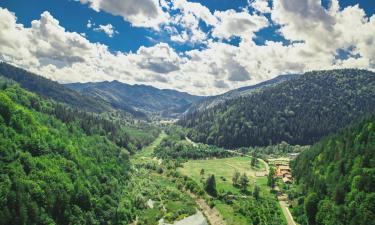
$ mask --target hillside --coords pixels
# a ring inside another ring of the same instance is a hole
[[[263,89],[272,86],[276,85],[285,81],[287,81],[295,78],[299,76],[294,74],[290,74],[288,75],[283,75],[277,76],[277,77],[270,80],[265,81],[255,85],[242,87],[237,89],[232,90],[220,95],[210,96],[199,101],[192,105],[185,113],[186,114],[203,111],[214,107],[218,105],[223,104],[227,101],[243,96],[247,96]]]
[[[359,120],[364,116],[375,111],[375,73],[363,70],[345,69],[347,70],[337,70],[309,72],[292,79],[273,86],[268,87],[250,95],[233,99],[206,110],[187,114],[178,123],[184,127],[191,128],[189,137],[196,141],[226,147],[257,146],[262,146],[279,143],[284,141],[290,144],[308,145],[314,143],[322,137],[343,127]]]
[[[129,155],[136,145],[147,145],[157,136],[157,132],[151,132],[153,128],[148,128],[141,143],[138,143],[121,123],[115,123],[105,118],[89,113],[75,111],[62,105],[42,98],[2,79],[0,83],[0,212],[0,224],[128,224],[135,219],[136,197],[129,186],[131,182],[130,175],[132,166],[129,160]]]
[[[100,99],[94,98],[90,96],[83,95],[78,92],[66,87],[65,86],[53,81],[14,66],[10,65],[6,63],[2,62],[0,65],[0,75],[15,81],[22,86],[21,87],[38,94],[46,98],[49,98],[59,102],[65,103],[73,107],[79,108],[85,110],[93,112],[107,112],[115,110],[115,107],[113,107],[108,103]],[[123,106],[121,109],[133,115],[140,117],[144,117],[144,114]]]
[[[187,93],[173,90],[163,89],[158,89],[152,86],[140,85],[131,85],[115,81],[110,82],[88,83],[76,83],[68,84],[65,86],[88,96],[93,96],[97,98],[110,103],[114,107],[124,109],[131,108],[138,111],[141,111],[147,114],[167,118],[175,118],[185,111],[194,103],[204,98],[200,96],[194,96]]]
[[[326,138],[313,146],[308,150],[299,155],[296,160],[292,163],[293,173],[299,185],[300,186],[289,194],[295,198],[297,205],[294,210],[298,222],[302,224],[322,224],[330,225],[337,224],[347,224],[366,225],[375,224],[375,147],[375,115],[354,127],[343,130],[337,134]]]

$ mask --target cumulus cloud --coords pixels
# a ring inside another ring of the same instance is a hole
[[[180,58],[174,50],[174,49],[170,48],[168,44],[160,43],[150,48],[142,47],[138,50],[136,54],[129,55],[130,61],[138,65],[140,68],[149,70],[158,73],[165,74],[174,71],[178,70],[181,62]]]
[[[78,0],[83,4],[87,4],[96,11],[104,11],[114,15],[123,17],[123,19],[129,22],[134,26],[139,27],[145,27],[152,28],[158,30],[160,25],[168,20],[168,14],[164,12],[158,0]]]
[[[93,30],[99,32],[103,32],[109,36],[109,37],[113,37],[114,34],[118,34],[118,31],[116,31],[112,24],[108,24],[106,25],[99,25],[99,26],[94,28]]]
[[[228,39],[232,37],[236,36],[240,37],[244,39],[252,38],[255,32],[263,28],[268,26],[268,20],[264,16],[252,15],[245,11],[239,12],[234,11],[236,10],[229,10],[225,11],[216,11],[215,14],[219,21],[215,26],[213,30],[213,36],[224,39]]]
[[[253,1],[249,1],[249,3],[250,7],[251,7],[257,11],[261,13],[270,13],[271,11],[271,9],[269,5],[269,0],[251,0]]]
[[[207,25],[213,25],[217,23],[217,18],[212,14],[208,8],[204,6],[199,3],[188,2],[187,0],[172,0],[170,10],[172,10],[174,15],[171,17],[170,24],[167,31],[171,34],[171,40],[182,43],[184,42],[195,43],[199,43],[201,44],[206,42],[208,35],[202,30],[200,26],[200,22],[203,21]],[[173,29],[175,26],[183,29],[180,33],[177,29]]]
[[[184,0],[161,1],[156,6],[157,10],[163,10],[170,15],[168,22],[156,22],[150,26],[141,23],[137,25],[159,28],[171,35],[171,40],[183,44],[194,42],[205,45],[204,47],[177,53],[168,43],[156,43],[150,47],[140,47],[135,53],[110,52],[107,46],[99,43],[92,43],[83,36],[75,32],[66,31],[50,13],[44,12],[39,19],[32,22],[30,27],[25,27],[17,21],[16,15],[0,7],[0,59],[33,71],[60,82],[80,82],[110,80],[119,80],[130,84],[139,83],[153,85],[160,88],[172,88],[200,95],[209,95],[221,93],[227,90],[257,83],[281,74],[302,72],[312,70],[353,67],[375,70],[375,16],[368,17],[358,5],[340,8],[337,0],[332,0],[329,9],[324,8],[318,0],[287,0],[263,1],[259,0],[249,1],[248,6],[254,8],[255,12],[247,9],[219,11],[212,12],[202,5]],[[257,31],[271,25],[280,27],[276,32],[290,43],[266,40],[262,45],[256,44],[253,40]],[[96,0],[81,0],[97,10],[109,11],[108,4],[119,1],[110,0],[106,3]],[[239,46],[229,44],[226,40],[239,37]],[[92,29],[96,27],[93,21],[89,21],[88,26]],[[130,21],[129,14],[123,14],[124,19]],[[345,52],[347,57],[340,57],[339,51]],[[143,16],[147,14],[142,11],[134,14]],[[207,25],[204,32],[201,27],[202,22]],[[120,2],[126,4],[130,1]]]

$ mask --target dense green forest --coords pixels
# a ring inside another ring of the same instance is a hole
[[[375,224],[375,119],[375,115],[356,126],[345,129],[335,135],[329,136],[302,153],[297,158],[292,164],[293,173],[299,186],[290,192],[290,196],[296,200],[297,204],[293,211],[298,222],[302,224],[321,224],[330,225],[337,224],[366,225]]]
[[[308,149],[310,147],[308,146],[290,145],[286,142],[282,142],[276,145],[272,145],[261,147],[263,146],[257,147],[242,147],[237,150],[239,152],[249,155],[255,155],[259,158],[265,158],[271,156],[287,156],[292,153],[300,153]]]
[[[0,83],[0,187],[0,224],[127,224],[135,219],[135,212],[138,206],[136,196],[130,192],[130,183],[131,164],[129,160],[130,151],[135,151],[137,144],[139,148],[147,142],[138,142],[131,132],[127,134],[121,124],[112,121],[107,118],[102,118],[98,115],[80,112],[37,96],[28,92],[16,85],[2,79]],[[142,134],[143,137],[149,136],[150,141],[157,135],[156,131]]]
[[[188,114],[178,122],[185,127],[192,128],[189,135],[194,141],[226,147],[261,146],[276,144],[284,141],[290,144],[308,145],[314,143],[324,136],[359,120],[370,113],[375,111],[375,73],[363,70],[344,69],[346,70],[315,71],[306,73],[298,77],[261,90],[245,97],[240,97],[203,111]]]
[[[185,131],[182,129],[175,126],[174,127],[167,129],[168,137],[162,140],[159,146],[156,147],[154,154],[156,157],[164,159],[166,158],[179,159],[177,158],[184,159],[201,159],[213,157],[217,157],[220,158],[233,156],[233,153],[229,152],[225,149],[210,145],[203,144],[199,143],[191,143],[185,139]]]

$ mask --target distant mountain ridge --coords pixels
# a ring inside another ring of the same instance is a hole
[[[106,102],[99,99],[94,98],[90,96],[83,95],[76,91],[70,89],[56,82],[14,66],[11,65],[4,62],[0,62],[0,75],[5,77],[18,83],[21,87],[38,94],[44,97],[52,99],[58,102],[62,102],[74,107],[93,112],[97,112],[99,113],[114,110],[112,106]],[[137,113],[130,110],[129,114],[130,113]]]
[[[235,89],[229,91],[219,95],[211,96],[207,97],[191,106],[185,113],[185,114],[192,113],[196,111],[203,111],[203,110],[212,108],[227,101],[243,96],[246,96],[251,94],[264,88],[284,82],[295,78],[298,77],[298,74],[289,74],[287,75],[280,75],[274,78],[254,85],[242,87]]]
[[[88,96],[92,96],[107,102],[111,104],[112,106],[117,108],[130,107],[134,110],[146,113],[148,115],[167,118],[176,118],[188,109],[192,104],[205,98],[201,96],[196,96],[183,92],[167,89],[160,89],[146,85],[131,85],[117,81],[103,81],[105,82],[76,83],[66,84],[65,86]]]

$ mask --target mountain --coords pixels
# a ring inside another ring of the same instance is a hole
[[[66,103],[72,106],[77,107],[81,107],[87,110],[97,112],[101,112],[106,111],[111,109],[110,105],[104,102],[81,94],[75,91],[73,91],[56,82],[50,80],[41,76],[32,73],[14,66],[10,65],[6,63],[0,63],[0,75],[15,81],[19,84],[24,88],[32,92],[37,93],[45,97],[50,98],[56,101]]]
[[[115,81],[110,82],[106,81],[105,82],[91,83],[77,83],[67,84],[66,86],[83,94],[97,98],[110,103],[113,107],[120,108],[125,108],[130,107],[135,110],[147,113],[149,115],[167,118],[175,118],[184,112],[194,103],[204,98],[205,97],[191,95],[187,93],[166,89],[159,89],[151,86],[143,85],[131,85]]]
[[[226,147],[261,146],[278,143],[285,141],[290,144],[310,145],[322,137],[360,119],[364,116],[375,111],[375,73],[363,70],[345,69],[343,70],[334,70],[309,72],[278,84],[263,88],[253,94],[239,97],[205,110],[186,114],[178,123],[185,127],[190,128],[190,138],[196,141]]]
[[[38,94],[44,97],[52,99],[58,102],[65,103],[75,108],[99,113],[113,111],[116,109],[108,103],[100,99],[90,96],[84,95],[63,85],[56,82],[35,74],[22,69],[3,62],[0,62],[0,75],[12,80],[16,82],[21,85],[21,87],[27,90]],[[121,109],[135,116],[144,118],[145,116],[143,113],[135,111],[131,107],[127,107],[123,106]]]
[[[299,155],[292,163],[293,174],[299,187],[293,189],[288,196],[293,196],[295,204],[293,208],[293,213],[296,219],[299,224],[323,224],[327,225],[342,224],[351,224],[362,225],[375,224],[375,115],[370,118],[363,121],[358,125],[347,128],[334,135],[327,137]]]
[[[265,81],[255,85],[242,87],[240,88],[229,91],[220,95],[212,96],[210,96],[199,101],[192,105],[185,113],[186,114],[205,110],[226,102],[227,101],[234,99],[238,97],[245,96],[249,95],[264,88],[269,87],[295,78],[299,75],[295,74],[289,74],[287,75],[281,75],[273,79]]]
[[[136,218],[137,198],[133,191],[135,184],[131,183],[131,173],[133,167],[129,159],[129,153],[137,143],[132,140],[130,130],[120,122],[115,122],[94,114],[82,112],[78,113],[70,108],[28,92],[16,85],[2,82],[5,78],[0,78],[0,206],[0,224],[58,224],[62,225],[75,224],[129,224]],[[143,139],[152,141],[158,133],[150,132],[154,128],[148,128],[145,133],[141,129],[136,132],[142,134]],[[150,145],[149,142],[140,144]]]

